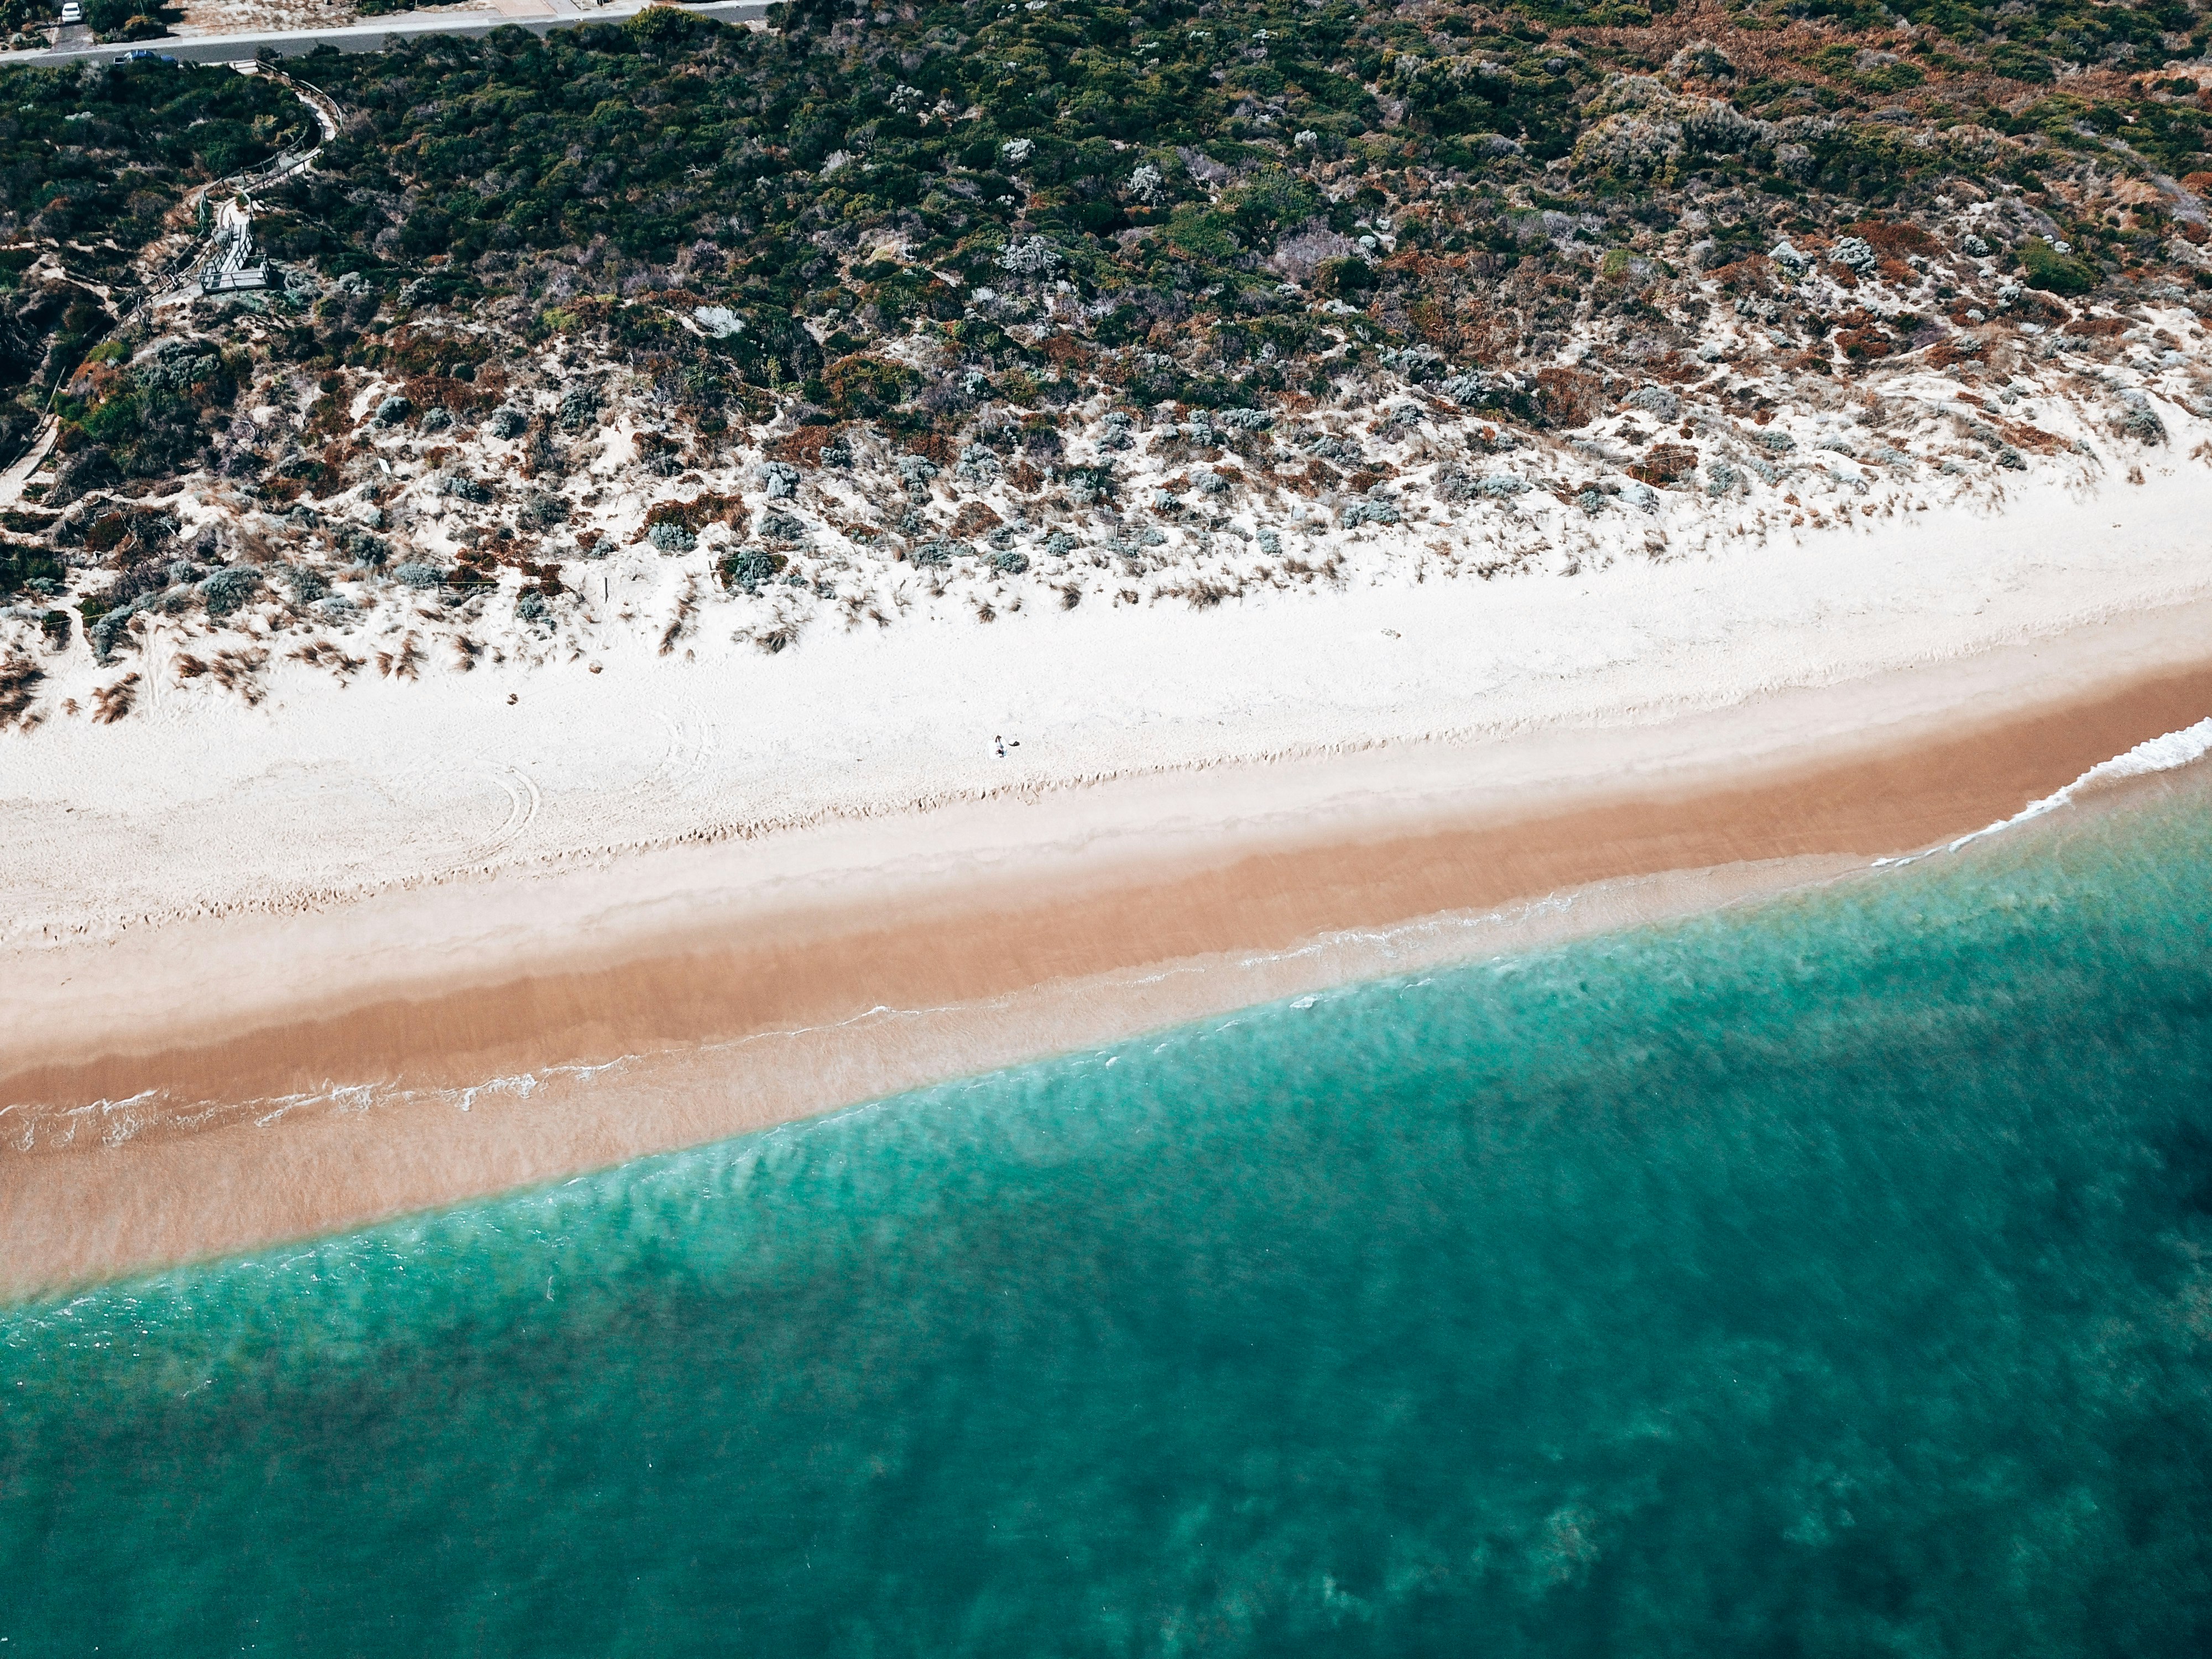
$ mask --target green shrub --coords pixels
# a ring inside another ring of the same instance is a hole
[[[865,418],[879,416],[901,401],[919,382],[919,375],[904,365],[856,354],[830,364],[821,372],[820,381],[824,400],[831,413],[841,419]]]
[[[1682,280],[1650,251],[1687,208],[1666,181],[1549,169],[1601,121],[1627,124],[1717,189],[1711,236],[1735,264],[1786,231],[1830,238],[1883,202],[1905,223],[1955,174],[2019,181],[2111,135],[2176,178],[2211,167],[2205,112],[2171,88],[2109,76],[2032,105],[1989,99],[1990,71],[2031,78],[2122,44],[2154,63],[2178,11],[2112,6],[2076,16],[1947,0],[1917,42],[1838,37],[1886,26],[1876,0],[1802,0],[1702,16],[1712,40],[1671,68],[1655,40],[1604,33],[1673,8],[1535,0],[1400,13],[1347,0],[1226,0],[1127,8],[923,0],[856,28],[833,0],[803,0],[757,33],[661,6],[617,27],[416,39],[381,52],[319,55],[307,70],[348,112],[314,170],[266,191],[259,234],[279,257],[369,280],[275,329],[256,352],[319,368],[343,356],[438,404],[416,382],[452,368],[382,361],[378,301],[409,312],[526,300],[534,319],[517,346],[561,338],[637,376],[702,454],[738,426],[805,402],[808,423],[868,420],[884,434],[962,441],[978,404],[1057,410],[1084,397],[1244,409],[1291,390],[1334,398],[1362,362],[1407,366],[1463,404],[1544,416],[1553,392],[1510,373],[1594,298],[1608,317],[1680,318]],[[111,264],[146,243],[188,183],[270,153],[306,118],[280,86],[220,70],[154,64],[0,71],[0,207],[29,242]],[[0,332],[0,437],[14,438],[44,398],[16,396],[38,374],[66,374],[115,320],[94,292],[113,271],[27,307],[41,280],[0,248],[0,286],[21,327]],[[222,429],[194,382],[103,373],[73,421],[129,475],[189,460],[193,433]],[[2032,286],[2080,294],[2100,280],[2094,262],[2032,246],[2020,258]],[[1775,57],[1782,14],[1833,16],[1845,27]],[[2156,227],[2097,234],[2131,265],[2158,261]],[[552,424],[588,434],[599,412],[579,386]],[[125,27],[142,0],[95,0],[103,27]],[[1094,501],[1111,483],[1062,469],[1072,494]],[[2006,34],[1984,61],[1940,46]],[[1614,250],[1593,282],[1573,242]],[[1910,94],[1916,109],[1871,119],[1881,102]],[[523,416],[496,413],[488,429],[520,436]]]
[[[64,574],[59,558],[45,547],[33,544],[0,540],[0,596],[15,593],[33,580],[59,580]]]
[[[1357,257],[1326,260],[1316,270],[1313,284],[1314,290],[1325,297],[1348,297],[1370,293],[1376,286],[1376,276],[1373,267]]]
[[[2042,238],[2029,238],[2020,245],[2019,256],[2027,287],[2063,295],[2087,294],[2097,286],[2099,274],[2095,266],[2077,254],[2062,253]]]
[[[2012,79],[2038,84],[2049,84],[2056,79],[2055,72],[2048,58],[2026,46],[2007,41],[1990,52],[1987,61],[1991,71]]]
[[[718,572],[723,585],[751,592],[786,568],[789,562],[786,556],[760,548],[748,547],[727,554],[718,562]]]
[[[198,586],[210,617],[221,617],[234,612],[254,598],[263,585],[258,573],[241,567],[230,567],[216,572]]]

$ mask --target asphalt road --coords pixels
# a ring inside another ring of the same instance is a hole
[[[382,21],[326,30],[253,33],[184,38],[167,37],[139,42],[60,46],[39,52],[0,52],[0,67],[59,65],[88,61],[110,61],[131,50],[146,50],[185,61],[208,63],[248,61],[266,49],[283,57],[302,56],[325,44],[346,53],[382,50],[390,39],[441,34],[478,39],[502,27],[520,27],[539,34],[596,22],[621,22],[635,14],[635,6],[592,7],[586,0],[576,11],[537,18],[511,18],[464,12],[447,18],[418,12]],[[757,19],[765,13],[767,0],[720,0],[720,3],[687,4],[684,9],[732,23]],[[90,35],[80,27],[62,32],[65,35]]]

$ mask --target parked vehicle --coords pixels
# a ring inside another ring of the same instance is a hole
[[[82,9],[76,0],[67,0],[61,9],[60,21],[64,27],[82,22]]]

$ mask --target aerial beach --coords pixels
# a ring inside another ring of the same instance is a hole
[[[0,1653],[1000,1656],[1765,1659],[1780,1653],[2194,1659],[2212,1645],[2212,4],[1864,1],[1143,0],[664,2],[0,0]]]
[[[625,690],[657,664],[609,654],[604,673],[459,674],[409,689],[404,713],[303,677],[270,706],[185,703],[155,715],[204,730],[208,769],[150,793],[119,744],[131,726],[39,730],[12,749],[7,987],[5,1274],[17,1291],[324,1231],[580,1170],[1274,996],[1827,878],[2002,820],[2110,757],[2212,712],[2211,577],[2189,525],[2205,489],[2197,468],[1960,526],[1919,516],[1894,529],[1592,576],[1571,597],[1516,586],[1319,594],[1160,618],[1152,648],[1054,617],[969,627],[962,655],[932,657],[953,719],[929,702],[890,744],[857,729],[900,704],[915,670],[896,641],[859,635],[808,684],[809,654],[732,653],[727,674],[675,676],[680,702]],[[720,732],[680,793],[605,788],[590,720]],[[497,841],[512,799],[490,766],[430,774],[409,763],[428,720],[484,724],[533,802],[522,834]],[[755,756],[749,732],[799,726],[804,704],[805,742]],[[1114,700],[1157,700],[1142,724]],[[1028,735],[1003,761],[986,738]],[[1285,743],[1287,720],[1323,742]]]

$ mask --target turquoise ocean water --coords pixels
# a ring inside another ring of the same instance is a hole
[[[2212,1652],[2212,819],[2202,782],[2169,782],[2123,811],[2057,817],[1903,869],[1741,910],[1276,1006],[402,1224],[0,1312],[0,1655],[766,1656],[1250,1654],[2155,1656]]]

